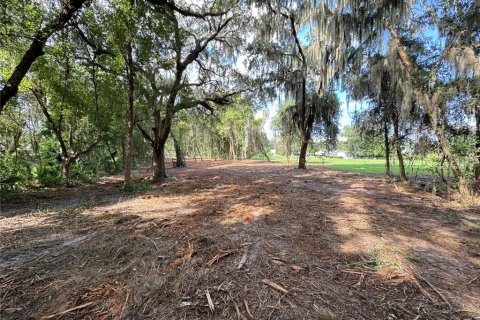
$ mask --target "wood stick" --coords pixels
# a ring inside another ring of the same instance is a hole
[[[50,319],[63,315],[67,313],[81,309],[86,307],[94,303],[95,302],[89,302],[78,306],[76,306],[58,313],[47,316],[44,316],[40,319]]]
[[[206,296],[210,310],[211,310],[213,314],[214,311],[214,304],[212,300],[208,289],[206,291]]]
[[[275,289],[284,293],[288,293],[288,290],[287,290],[281,286],[267,279],[263,279],[262,282],[270,286]]]

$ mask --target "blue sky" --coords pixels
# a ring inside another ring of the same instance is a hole
[[[339,99],[341,104],[340,127],[343,130],[344,127],[350,125],[352,120],[352,112],[356,109],[364,107],[364,103],[356,101],[348,101],[346,92],[338,90],[337,95]],[[271,140],[273,137],[273,132],[271,123],[273,118],[276,114],[280,105],[283,103],[283,98],[279,98],[267,104],[268,116],[265,120],[264,128],[268,136]],[[262,110],[257,111],[257,117],[263,117]]]

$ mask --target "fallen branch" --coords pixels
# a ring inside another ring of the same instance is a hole
[[[416,277],[417,277],[430,286],[447,305],[449,306],[450,310],[453,310],[452,306],[450,303],[440,291],[435,287],[427,280],[422,276],[416,273],[414,273]]]
[[[435,299],[433,299],[427,291],[423,288],[415,277],[413,277],[413,281],[414,283],[418,288],[422,294],[428,298],[434,303],[436,303]]]

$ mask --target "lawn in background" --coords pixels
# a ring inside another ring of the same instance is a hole
[[[307,159],[307,165],[324,165],[333,169],[365,173],[385,174],[385,159],[347,159],[335,157],[325,157],[309,156]],[[427,160],[417,160],[415,161],[405,161],[405,168],[407,175],[411,176],[432,174],[431,168],[433,164]],[[394,175],[399,175],[398,163],[396,159],[391,161],[392,171]],[[274,162],[279,162],[286,163],[287,161],[286,157],[282,156],[275,156],[270,158]],[[298,156],[292,156],[289,163],[297,165],[298,161]],[[252,158],[256,160],[265,160],[265,158],[260,156]]]

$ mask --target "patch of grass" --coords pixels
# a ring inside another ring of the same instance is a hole
[[[152,185],[150,181],[146,180],[141,180],[143,181],[134,182],[130,183],[130,184],[123,187],[122,189],[124,192],[131,193],[139,193],[146,192],[152,189]]]
[[[335,157],[313,157],[311,156],[307,158],[307,165],[324,165],[333,169],[363,173],[384,174],[385,172],[385,159],[347,159]],[[424,175],[432,174],[431,169],[431,163],[426,160],[417,160],[417,161],[405,163],[407,175],[426,174]],[[274,162],[288,163],[286,157],[282,156],[275,156],[270,159]],[[391,165],[392,173],[398,176],[399,172],[398,164],[396,161],[392,161]],[[290,163],[294,164],[298,164],[298,157],[290,157]],[[253,160],[265,160],[258,158],[258,159],[254,157]]]
[[[405,272],[405,268],[403,263],[407,260],[413,262],[418,262],[419,258],[409,252],[402,249],[398,247],[394,246],[389,248],[383,247],[375,247],[367,249],[366,253],[367,257],[363,257],[358,261],[351,262],[349,265],[353,268],[366,270],[371,271],[377,271],[383,268],[388,268],[395,269],[401,272]]]
[[[458,215],[454,214],[456,213],[451,212],[451,213],[446,214],[443,218],[445,222],[446,223],[452,225],[456,225],[460,224],[461,220]]]
[[[361,261],[355,261],[350,263],[350,267],[358,269],[362,269],[372,271],[376,271],[383,267],[383,263],[380,257],[380,255],[381,249],[377,248],[372,248],[367,250],[367,258],[362,258]]]

